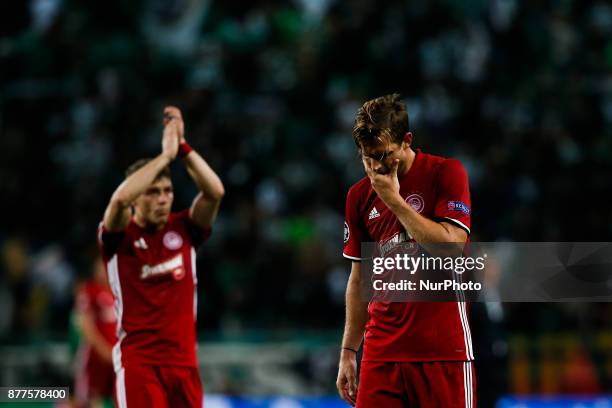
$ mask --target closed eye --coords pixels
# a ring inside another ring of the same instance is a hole
[[[376,154],[371,154],[363,155],[366,157],[380,162],[384,161],[394,153],[393,151],[388,151],[384,152]]]

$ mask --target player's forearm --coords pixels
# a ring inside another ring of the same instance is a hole
[[[100,335],[94,341],[90,342],[93,348],[99,356],[106,360],[112,359],[112,346]]]
[[[112,345],[107,342],[106,340],[96,327],[94,322],[87,316],[81,316],[79,319],[79,324],[83,338],[100,356],[104,358],[109,359],[112,353]]]
[[[116,190],[111,200],[124,208],[129,206],[139,195],[143,193],[165,167],[169,165],[172,159],[166,155],[162,154],[152,160],[128,177]]]
[[[450,231],[441,224],[425,217],[418,213],[408,204],[402,198],[389,203],[389,207],[396,216],[404,228],[414,239],[417,243],[429,251],[432,255],[460,255],[462,251],[463,246],[459,239]],[[457,243],[458,245],[441,246],[435,244],[443,244],[445,243]]]
[[[211,200],[220,201],[225,193],[223,184],[220,178],[202,157],[202,156],[195,151],[191,151],[183,160],[189,174],[204,197]]]
[[[346,318],[342,346],[354,350],[359,350],[362,341],[368,316],[367,303],[361,298],[360,291],[360,278],[352,272],[347,286],[346,297]],[[348,350],[343,350],[342,353],[346,352]]]

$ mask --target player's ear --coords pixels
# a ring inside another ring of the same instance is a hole
[[[407,132],[404,136],[403,138],[403,142],[408,146],[406,147],[410,147],[413,141],[413,136],[411,132]]]
[[[135,215],[136,211],[137,202],[140,196],[138,196],[131,202],[129,207],[130,207],[131,212],[132,216]]]

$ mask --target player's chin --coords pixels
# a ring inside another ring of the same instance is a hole
[[[169,213],[157,213],[156,215],[155,213],[155,218],[156,224],[163,224],[167,222],[169,217]]]

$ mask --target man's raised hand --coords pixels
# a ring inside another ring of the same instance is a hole
[[[180,109],[174,106],[166,106],[164,110],[164,115],[163,122],[164,126],[168,125],[172,121],[176,122],[178,127],[179,143],[185,143],[184,132],[184,123]]]
[[[162,143],[162,154],[168,158],[171,161],[175,159],[177,155],[178,151],[180,137],[179,136],[179,126],[176,119],[169,119],[166,123],[166,119],[164,117],[164,122],[165,124],[163,132]]]

